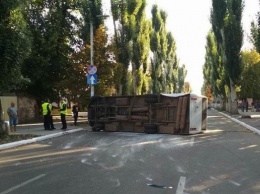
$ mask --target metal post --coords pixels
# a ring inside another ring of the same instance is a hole
[[[93,24],[91,20],[90,25],[90,38],[91,50],[90,55],[91,61],[91,65],[94,65],[94,59],[93,44]],[[91,97],[94,96],[94,86],[95,85],[91,84]]]
[[[89,64],[94,66],[94,52],[93,45],[94,47],[93,36],[93,21],[90,21],[90,38],[91,50],[91,54],[90,56],[91,60],[91,64]],[[91,97],[94,96],[94,84],[91,84]],[[108,17],[108,15],[97,15],[97,17]]]

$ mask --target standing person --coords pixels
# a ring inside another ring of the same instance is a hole
[[[242,112],[244,112],[245,108],[245,102],[246,101],[242,100]]]
[[[50,116],[51,112],[49,104],[49,102],[45,101],[43,101],[42,106],[42,112],[44,119],[44,129],[47,130],[51,130],[50,125]]]
[[[246,112],[248,112],[249,104],[247,99],[246,102]]]
[[[54,127],[53,120],[52,112],[53,110],[53,106],[50,102],[49,104],[50,114],[50,119],[49,117],[50,121],[50,129],[52,130],[57,129]]]
[[[78,102],[75,102],[75,103],[72,108],[72,110],[74,118],[74,125],[77,126],[78,115],[79,109]]]
[[[67,111],[67,103],[65,98],[62,98],[60,104],[60,111],[59,109],[60,113],[62,125],[62,128],[60,129],[65,130],[67,129],[66,117]]]
[[[18,111],[16,107],[15,108],[15,103],[13,102],[11,102],[11,106],[7,109],[7,113],[9,117],[9,123],[11,132],[16,132],[17,119]]]

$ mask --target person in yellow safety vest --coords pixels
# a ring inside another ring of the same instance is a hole
[[[42,107],[42,112],[44,119],[44,126],[45,130],[51,130],[50,125],[50,116],[51,112],[49,107],[49,103],[46,101],[48,100],[44,101],[43,100]]]
[[[52,113],[53,107],[51,103],[49,103],[50,115],[50,127],[52,130],[56,129],[54,126],[53,122],[53,118]]]
[[[66,130],[67,128],[66,118],[67,110],[67,103],[65,98],[62,98],[60,102],[60,108],[59,112],[60,110],[60,114],[62,125],[61,131],[62,130]]]

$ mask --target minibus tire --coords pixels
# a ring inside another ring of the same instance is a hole
[[[89,126],[93,127],[95,125],[95,121],[91,121],[91,120],[88,122]]]
[[[92,131],[95,131],[96,132],[104,129],[104,124],[100,123],[96,123],[98,124],[94,124],[93,128],[92,126]]]
[[[93,127],[95,123],[95,110],[93,108],[89,108],[88,111],[88,122],[91,127]]]

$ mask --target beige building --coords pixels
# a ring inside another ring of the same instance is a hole
[[[40,112],[40,108],[37,104],[36,100],[30,97],[26,96],[19,96],[12,95],[8,96],[0,96],[1,103],[2,107],[4,121],[8,121],[9,119],[7,112],[8,107],[10,106],[11,102],[14,102],[18,110],[18,122],[21,123],[28,123],[30,122],[39,120],[41,116]]]

